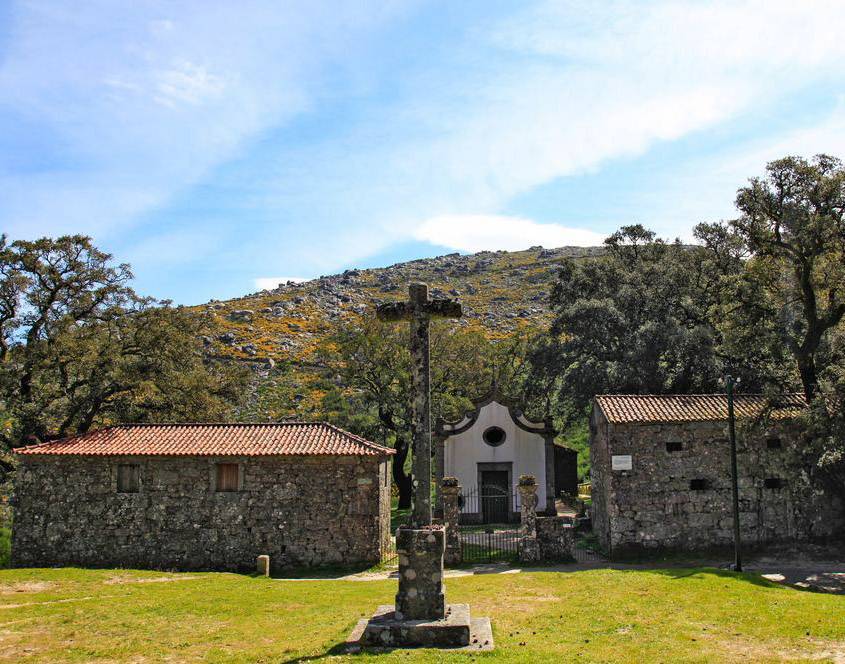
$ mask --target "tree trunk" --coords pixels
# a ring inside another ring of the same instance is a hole
[[[392,465],[392,475],[397,487],[399,495],[398,504],[398,509],[407,509],[411,507],[413,490],[411,475],[406,474],[404,467],[409,451],[409,446],[407,442],[397,438],[395,449],[397,453],[393,456]]]
[[[800,375],[805,396],[808,401],[812,401],[818,390],[818,378],[813,353],[803,353],[797,355],[797,361]]]

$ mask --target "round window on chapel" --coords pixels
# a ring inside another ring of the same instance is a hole
[[[501,445],[505,442],[506,434],[504,430],[496,426],[492,426],[485,430],[483,434],[483,438],[484,442],[491,446],[496,447]]]

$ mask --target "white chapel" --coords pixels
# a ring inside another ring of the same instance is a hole
[[[462,506],[462,520],[489,523],[518,519],[519,507],[516,486],[521,475],[528,474],[535,476],[538,487],[538,510],[556,514],[555,499],[562,479],[575,472],[575,452],[554,444],[556,433],[550,421],[538,422],[529,420],[520,409],[510,404],[495,389],[475,404],[475,408],[458,421],[452,422],[437,421],[434,432],[436,485],[438,489],[436,508],[440,507],[439,485],[443,477],[457,477],[466,501]],[[571,473],[566,472],[566,466],[571,466]]]

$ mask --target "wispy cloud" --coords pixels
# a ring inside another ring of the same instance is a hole
[[[114,252],[136,257],[136,271],[188,289],[185,266],[204,262],[221,275],[202,287],[247,288],[262,275],[328,273],[396,245],[421,240],[465,250],[590,242],[631,219],[632,211],[591,216],[578,192],[535,213],[532,203],[562,182],[612,168],[640,169],[650,153],[702,136],[714,136],[707,154],[673,154],[635,195],[640,221],[660,220],[667,235],[731,206],[734,188],[763,167],[755,162],[775,146],[829,144],[836,125],[820,111],[791,125],[784,110],[787,100],[803,110],[808,89],[835,90],[845,75],[845,4],[834,0],[745,0],[708,2],[533,2],[491,7],[484,3],[453,3],[448,10],[421,2],[392,2],[362,9],[360,3],[253,0],[230,5],[191,2],[172,4],[92,5],[49,2],[17,4],[0,45],[0,226],[14,236],[87,231]],[[168,248],[172,237],[200,239],[178,243],[185,253]],[[609,180],[605,199],[616,196]]]
[[[416,229],[415,234],[417,239],[434,244],[468,252],[476,252],[486,250],[520,250],[535,246],[555,247],[566,246],[594,246],[603,242],[605,235],[584,229],[570,228],[557,224],[541,224],[529,219],[494,215],[443,215],[427,220]]]
[[[405,238],[426,236],[439,245],[449,243],[429,232],[428,220],[439,217],[502,215],[515,199],[563,178],[596,172],[613,162],[632,162],[655,147],[738,122],[834,74],[845,75],[845,41],[840,39],[837,26],[845,20],[845,5],[833,2],[804,3],[780,2],[650,3],[626,1],[586,6],[582,3],[535,3],[507,18],[478,21],[436,76],[428,69],[414,71],[403,82],[400,95],[368,110],[333,143],[313,144],[311,152],[281,153],[280,159],[297,161],[302,168],[265,182],[269,197],[276,191],[293,192],[308,216],[326,225],[335,217],[343,220],[315,258],[338,265],[356,259],[363,239],[375,252]],[[661,208],[662,198],[685,205],[708,207],[711,202],[692,189],[661,191],[654,188],[642,192]],[[563,207],[554,220],[565,227],[578,228]],[[611,227],[633,218],[602,219]],[[684,220],[685,228],[700,219],[693,214]],[[309,233],[306,250],[314,247]]]
[[[166,5],[138,3],[132,5],[72,4],[49,0],[38,4],[20,3],[0,38],[4,52],[0,73],[0,132],[16,132],[18,123],[38,130],[17,138],[21,155],[36,150],[26,143],[44,134],[54,137],[50,146],[39,145],[39,168],[36,172],[4,167],[3,161],[22,159],[18,154],[0,154],[0,223],[13,235],[83,231],[109,241],[137,223],[151,221],[147,215],[165,207],[176,197],[210,176],[215,168],[240,155],[244,145],[262,131],[283,126],[310,109],[314,99],[323,94],[323,72],[345,58],[344,41],[363,36],[393,15],[389,8],[370,15],[351,6],[323,7],[306,2],[286,4],[283,12],[275,2],[260,0],[210,8],[204,1]]]

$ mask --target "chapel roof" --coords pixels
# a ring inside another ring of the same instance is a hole
[[[149,424],[126,424],[107,427],[71,437],[16,449],[16,453],[22,455],[135,456],[295,456],[384,456],[394,454],[394,450],[372,442],[324,422],[284,422],[251,424],[231,423]]]
[[[528,432],[543,435],[549,435],[553,437],[558,433],[553,427],[550,417],[540,421],[531,420],[525,415],[520,407],[501,393],[495,383],[490,391],[485,395],[474,401],[474,407],[460,418],[453,421],[437,420],[434,429],[434,435],[443,438],[453,436],[464,432],[474,426],[482,410],[492,404],[497,404],[506,408],[511,419],[516,426]]]
[[[595,402],[610,423],[651,423],[674,422],[718,421],[727,420],[727,398],[726,394],[652,395],[636,395],[612,394],[614,395],[596,395]],[[807,406],[806,399],[801,393],[773,396],[758,394],[743,394],[734,396],[734,409],[736,418],[746,418],[757,417],[771,409],[770,416],[777,420],[798,416]]]

